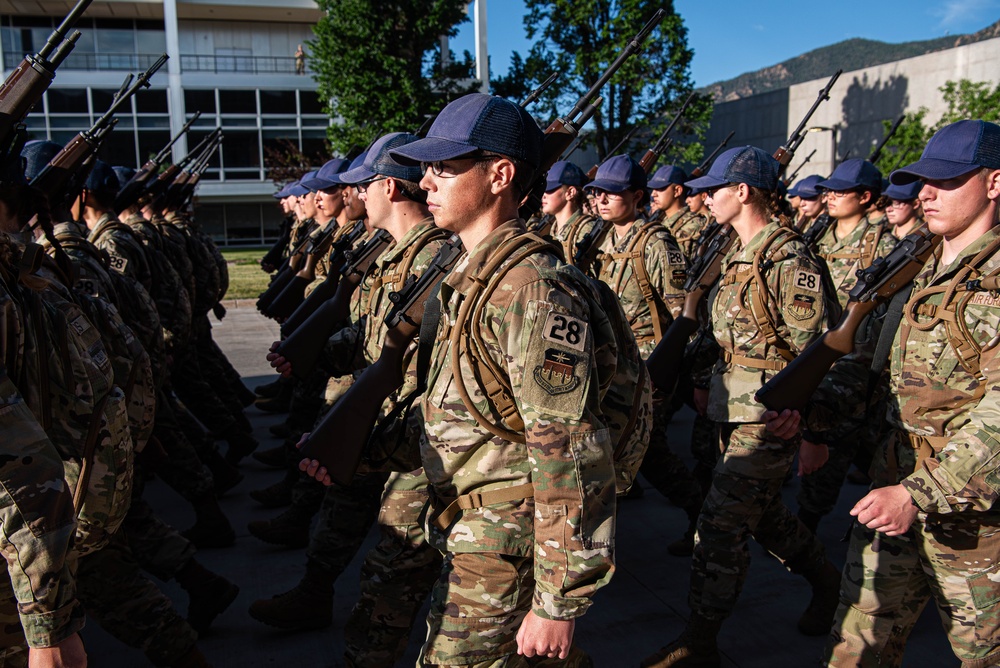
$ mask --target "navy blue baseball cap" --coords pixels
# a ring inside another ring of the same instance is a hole
[[[413,134],[401,132],[386,134],[371,144],[363,155],[363,160],[356,167],[353,162],[351,168],[337,175],[342,183],[353,185],[372,180],[380,176],[385,176],[410,181],[415,183],[421,181],[422,173],[419,167],[411,164],[403,165],[393,159],[390,154],[390,150],[418,141],[419,137]]]
[[[772,191],[776,189],[780,164],[771,154],[752,146],[730,148],[717,157],[706,175],[687,182],[688,187],[699,190],[705,190],[731,184],[744,183],[750,186]]]
[[[587,179],[582,169],[573,163],[566,161],[556,161],[548,171],[546,179],[545,192],[551,192],[563,185],[582,187]]]
[[[888,186],[883,194],[890,199],[902,201],[911,201],[916,199],[924,184],[923,180],[916,180],[903,185],[899,185],[893,184]]]
[[[586,191],[600,190],[615,193],[639,189],[645,189],[647,184],[647,176],[645,170],[630,155],[618,155],[607,160],[601,164],[592,182],[585,187]]]
[[[21,152],[21,156],[25,159],[25,168],[24,172],[25,178],[30,181],[35,178],[56,155],[61,151],[63,147],[53,142],[45,140],[34,140],[26,143]]]
[[[817,197],[822,193],[816,188],[817,184],[825,180],[825,177],[818,175],[811,175],[803,178],[796,182],[788,191],[788,195],[798,197],[805,199],[812,199]]]
[[[304,196],[314,191],[304,185],[305,180],[315,178],[318,170],[315,170],[305,173],[300,180],[290,185],[287,194],[290,196],[299,197]]]
[[[477,93],[471,93],[451,102],[437,116],[424,138],[391,151],[392,158],[403,164],[414,164],[454,159],[481,150],[520,160],[535,168],[541,163],[543,134],[530,114],[517,104],[500,97]]]
[[[1000,125],[980,120],[964,120],[947,125],[936,132],[928,142],[919,160],[892,173],[889,180],[894,184],[903,185],[918,179],[945,180],[958,177],[980,168],[1000,169]]]
[[[847,191],[859,188],[865,188],[877,193],[881,193],[882,183],[882,174],[875,165],[865,159],[855,158],[846,160],[838,165],[829,179],[817,183],[815,187],[821,190],[840,191]]]
[[[273,195],[274,198],[279,200],[289,196],[289,189],[298,182],[297,181],[293,181],[286,184],[276,192]]]
[[[130,167],[124,166],[114,166],[112,169],[118,181],[119,189],[125,186],[135,174],[136,170]]]
[[[361,167],[364,163],[367,157],[367,149],[351,160],[346,169],[331,176],[331,180],[333,181],[333,185],[348,185],[343,179],[344,174],[352,169]]]
[[[100,160],[96,160],[84,184],[84,188],[91,191],[113,195],[117,194],[119,187],[119,182],[111,166]]]
[[[333,178],[348,168],[349,161],[339,158],[335,158],[325,163],[318,171],[304,175],[301,180],[301,185],[313,191],[329,188],[335,185],[341,185],[343,184]]]
[[[688,179],[687,173],[681,168],[671,165],[666,165],[659,168],[648,181],[647,187],[652,190],[657,190],[665,188],[669,185],[674,184],[684,186]]]

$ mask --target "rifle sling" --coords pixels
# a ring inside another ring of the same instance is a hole
[[[878,381],[888,361],[896,334],[903,316],[904,306],[909,299],[913,288],[913,281],[894,294],[889,303],[888,309],[884,317],[883,322],[871,363],[869,379],[866,392],[866,407],[869,405]]]

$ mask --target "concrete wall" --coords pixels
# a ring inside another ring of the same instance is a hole
[[[935,123],[947,109],[939,89],[946,81],[964,79],[1000,84],[1000,38],[976,43],[842,74],[831,92],[830,99],[822,104],[809,122],[810,127],[837,128],[838,160],[850,152],[849,157],[867,157],[883,134],[882,120],[893,120],[905,112],[925,107],[929,110],[927,121]],[[705,145],[710,150],[732,130],[737,130],[731,145],[753,144],[772,151],[784,142],[816,99],[827,80],[820,79],[739,100],[717,104]],[[800,174],[819,173],[827,174],[832,170],[833,146],[831,131],[816,131],[807,134],[789,168],[792,172],[811,151],[817,150],[810,163]]]

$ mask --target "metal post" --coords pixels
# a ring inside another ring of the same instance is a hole
[[[489,65],[487,47],[487,13],[486,0],[474,0],[474,30],[475,48],[476,76],[480,83],[480,92],[489,94]]]

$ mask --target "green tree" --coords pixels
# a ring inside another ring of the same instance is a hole
[[[316,0],[324,15],[314,28],[315,38],[310,41],[310,61],[321,99],[326,100],[326,109],[335,121],[328,133],[333,149],[344,154],[353,147],[366,145],[382,134],[395,131],[416,131],[428,116],[433,115],[452,99],[471,90],[475,85],[461,82],[469,73],[469,55],[441,70],[440,35],[455,36],[458,25],[467,20],[465,0]]]
[[[588,127],[585,142],[595,146],[601,159],[636,125],[641,130],[623,151],[649,148],[691,91],[690,64],[694,52],[687,46],[687,30],[670,1],[646,0],[526,0],[527,13],[524,22],[528,37],[537,40],[523,66],[525,92],[558,69],[562,74],[533,112],[536,116],[554,118],[565,111],[593,85],[655,11],[662,7],[668,14],[646,40],[640,53],[630,58],[601,91],[603,103]],[[696,139],[703,137],[713,104],[707,96],[699,96],[674,133],[676,141],[667,154],[667,160],[692,163],[700,158],[703,149]]]
[[[924,106],[913,112],[908,112],[893,138],[887,144],[877,165],[884,173],[917,159],[931,136],[942,127],[962,119],[980,119],[1000,124],[1000,85],[994,86],[988,82],[978,82],[964,79],[949,82],[938,88],[949,108],[935,124],[929,125],[926,120],[929,110]],[[891,125],[890,121],[883,121],[887,130]]]

